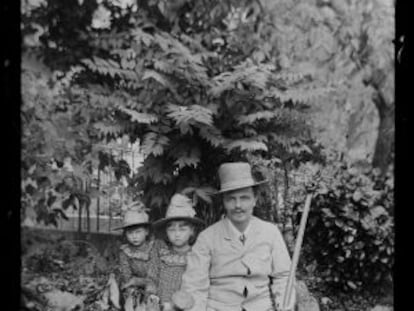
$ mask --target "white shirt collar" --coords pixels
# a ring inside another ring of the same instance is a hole
[[[230,219],[226,217],[227,221],[229,222],[229,226],[236,236],[241,236],[243,233],[246,238],[247,236],[251,226],[251,221],[249,221],[248,225],[244,231],[244,232],[239,231],[231,221]]]

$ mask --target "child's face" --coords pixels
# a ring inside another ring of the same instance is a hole
[[[194,233],[194,229],[192,225],[186,221],[172,221],[167,224],[166,230],[167,236],[172,245],[176,247],[181,247],[189,244],[189,241],[191,237]]]
[[[148,234],[148,229],[144,227],[134,227],[132,228],[126,229],[126,237],[129,243],[130,243],[135,246],[141,246],[145,241]]]

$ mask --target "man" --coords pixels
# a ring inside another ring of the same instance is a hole
[[[218,172],[221,186],[219,193],[222,197],[226,217],[201,232],[187,259],[187,267],[183,276],[181,290],[189,292],[194,299],[195,303],[191,311],[252,311],[293,310],[294,298],[290,299],[286,308],[282,309],[282,302],[290,267],[291,260],[281,234],[276,225],[262,220],[252,215],[256,200],[255,187],[267,181],[255,182],[252,176],[250,164],[241,162],[221,164]],[[291,297],[295,297],[294,290]]]

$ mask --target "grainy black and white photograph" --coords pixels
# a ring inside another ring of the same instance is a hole
[[[21,181],[20,235],[21,239],[20,310],[32,311],[394,311],[394,195],[395,69],[404,39],[395,35],[395,0],[21,0]]]

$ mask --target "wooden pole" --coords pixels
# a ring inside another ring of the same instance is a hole
[[[288,281],[286,287],[283,299],[283,311],[288,306],[291,300],[293,285],[297,266],[303,239],[305,229],[308,215],[310,208],[311,201],[312,197],[312,194],[308,194],[306,198],[304,210],[302,214],[299,230],[295,245],[291,266],[289,273]]]
[[[87,179],[85,177],[85,182],[84,180],[85,185],[84,194],[85,192],[85,197],[88,196],[88,201],[85,202],[87,221],[87,229],[88,235],[90,232],[90,210],[91,204],[89,193],[89,183]]]
[[[132,164],[131,177],[133,176],[135,170],[134,159],[134,152],[132,148],[131,153],[131,160]]]
[[[97,201],[96,220],[96,229],[98,233],[99,231],[99,223],[100,205],[100,193],[99,195],[100,187],[100,168],[98,165],[97,188],[98,192]]]
[[[113,150],[111,147],[110,152],[110,160],[109,179],[109,183],[111,190],[112,188],[112,187],[113,175],[112,177],[113,169],[112,163],[113,157]],[[111,229],[112,213],[111,196],[109,196],[108,207],[109,220],[108,223],[108,231],[109,233]]]
[[[109,197],[108,208],[109,217],[108,226],[108,232],[110,232],[111,228],[112,212],[112,208],[111,197]],[[111,166],[109,178],[110,187],[112,188],[112,166]]]

